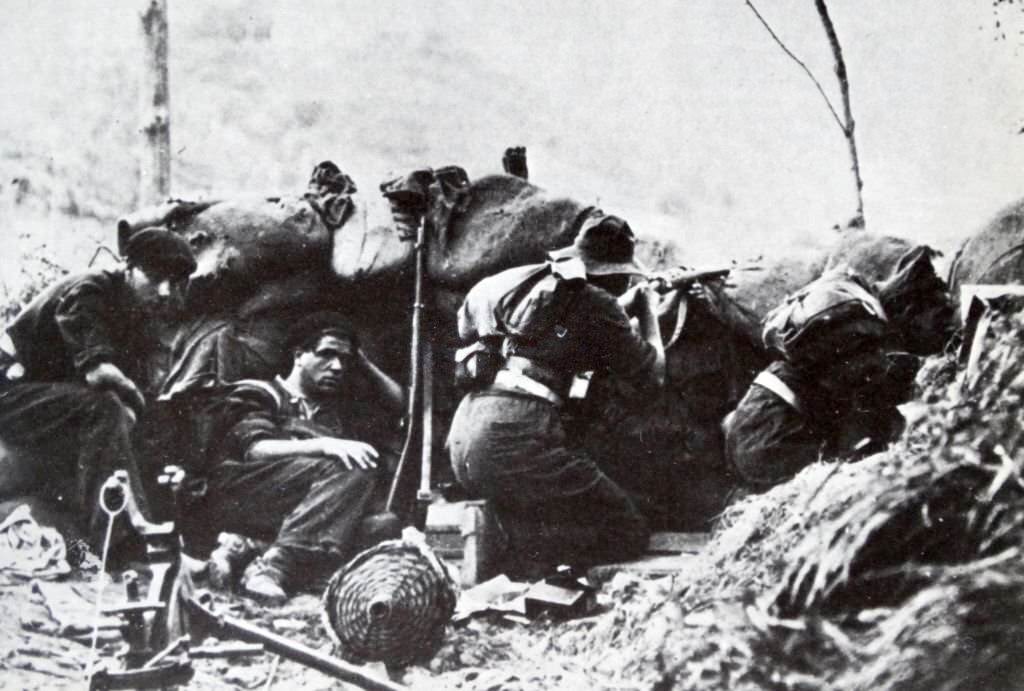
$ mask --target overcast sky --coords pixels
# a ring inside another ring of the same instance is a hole
[[[445,105],[433,102],[419,127],[432,163],[461,162],[472,172],[494,170],[495,148],[517,143],[529,146],[532,171],[547,185],[640,215],[668,210],[695,231],[711,235],[740,227],[757,239],[822,229],[850,218],[854,205],[845,142],[813,85],[772,41],[742,0],[558,0],[383,2],[309,0],[271,4],[275,46],[295,53],[296,63],[330,65],[343,89],[345,69],[376,69],[382,84],[402,90],[403,74],[388,70],[388,58],[367,43],[365,65],[332,65],[330,54],[305,55],[312,32],[334,32],[339,43],[352,46],[387,29],[471,58],[475,72],[489,71],[499,83],[507,77],[509,108],[520,102],[526,111],[518,121],[452,123],[453,116],[439,117]],[[1017,9],[1000,18],[1008,38],[998,41],[991,2],[979,0],[833,0],[829,6],[846,55],[864,177],[866,214],[872,229],[930,239],[947,246],[1007,203],[1024,195],[1024,39]],[[86,96],[90,84],[75,72],[100,42],[119,47],[130,65],[139,2],[66,3],[53,0],[4,0],[4,69],[0,71],[0,125],[22,121],[45,84],[32,79],[42,64],[64,71]],[[794,52],[807,62],[839,108],[831,56],[811,0],[758,0],[757,5]],[[176,22],[191,21],[219,3],[171,0],[173,53]],[[394,161],[398,169],[423,161]]]

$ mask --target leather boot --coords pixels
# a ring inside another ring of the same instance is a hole
[[[241,572],[258,555],[260,550],[254,540],[233,533],[221,533],[218,538],[218,546],[210,555],[208,562],[208,578],[212,586],[221,590],[229,590],[233,587]]]
[[[254,560],[246,569],[241,580],[241,586],[243,594],[256,600],[271,605],[281,605],[288,600],[288,572],[291,565],[286,552],[277,547],[271,547],[264,555]]]

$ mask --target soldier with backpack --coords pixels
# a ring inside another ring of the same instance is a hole
[[[727,456],[749,489],[762,490],[786,480],[806,466],[823,458],[858,458],[883,449],[902,429],[904,420],[895,406],[905,398],[916,372],[916,359],[895,356],[885,351],[889,319],[875,294],[859,276],[840,269],[815,281],[789,297],[765,317],[763,335],[765,346],[781,358],[759,373],[739,404],[724,422]]]
[[[654,309],[656,298],[652,288],[643,284],[630,288],[631,278],[645,273],[634,258],[635,237],[626,221],[614,216],[594,216],[585,222],[572,246],[552,253],[548,263],[510,269],[478,283],[468,295],[458,315],[462,340],[481,342],[468,348],[467,369],[484,378],[480,389],[465,395],[453,419],[447,442],[455,477],[471,495],[490,500],[509,541],[509,554],[516,564],[541,568],[560,563],[587,564],[642,553],[649,533],[646,521],[625,491],[606,476],[583,450],[570,446],[563,421],[564,408],[579,374],[604,369],[613,371],[632,383],[639,397],[664,383],[665,365],[660,331]],[[496,363],[493,381],[483,364],[488,356]],[[630,314],[639,322],[637,332],[631,327]]]

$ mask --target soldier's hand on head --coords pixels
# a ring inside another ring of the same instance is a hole
[[[355,440],[349,440],[333,438],[323,438],[321,442],[321,453],[325,456],[333,458],[339,461],[348,469],[371,469],[377,467],[378,451],[369,444]]]
[[[113,363],[103,362],[97,364],[87,371],[84,376],[86,384],[94,389],[113,390],[132,411],[136,415],[145,408],[145,398],[133,381],[129,378]]]
[[[372,363],[372,362],[361,347],[356,347],[354,353],[353,362],[359,366],[365,368],[369,367]]]

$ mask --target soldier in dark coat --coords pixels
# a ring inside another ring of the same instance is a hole
[[[825,276],[799,291],[765,318],[764,345],[783,357],[760,373],[725,424],[727,456],[749,489],[762,490],[790,478],[806,466],[822,458],[857,458],[882,449],[902,430],[903,419],[896,407],[909,390],[918,361],[893,357],[884,349],[888,328],[886,315],[876,296],[854,275]]]
[[[146,228],[129,237],[123,249],[126,265],[123,270],[89,272],[62,280],[35,298],[6,329],[4,365],[0,383],[0,440],[15,457],[26,457],[41,466],[0,479],[0,498],[45,490],[52,492],[80,518],[97,549],[105,519],[98,507],[98,489],[115,469],[126,469],[141,510],[147,510],[140,469],[133,449],[132,432],[150,394],[157,390],[168,363],[158,333],[160,324],[172,323],[181,309],[187,279],[197,265],[185,240],[161,228]]]

